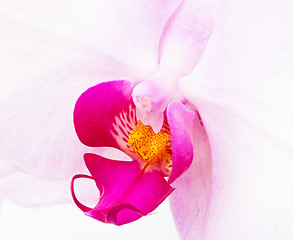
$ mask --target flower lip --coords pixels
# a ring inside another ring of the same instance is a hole
[[[145,169],[141,169],[139,163],[136,161],[129,162],[112,160],[93,154],[88,153],[84,155],[86,165],[90,172],[92,177],[85,175],[77,175],[72,179],[71,188],[73,198],[78,207],[88,215],[100,221],[119,225],[131,222],[154,210],[174,189],[167,182],[160,171],[145,172]],[[99,189],[105,189],[104,190],[104,194],[102,194],[97,205],[93,208],[89,208],[80,203],[76,198],[73,187],[73,182],[79,177],[84,177],[94,179]],[[101,182],[103,187],[101,188]]]

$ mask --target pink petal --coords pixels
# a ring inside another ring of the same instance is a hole
[[[195,120],[195,116],[194,112],[186,108],[181,102],[177,101],[173,101],[168,105],[167,112],[167,117],[170,128],[171,135],[172,149],[172,171],[170,176],[168,182],[171,183],[175,180],[188,169],[192,162],[193,158],[193,147],[192,140],[194,136],[195,127],[194,124]]]
[[[74,112],[74,123],[77,135],[83,144],[93,147],[108,146],[118,148],[125,151],[129,148],[128,141],[129,132],[136,126],[136,120],[134,106],[132,101],[131,94],[133,87],[132,83],[128,81],[113,81],[109,82],[101,83],[89,89],[80,96],[76,104]]]
[[[202,123],[200,116],[196,114],[192,123],[196,125],[192,126],[194,130],[193,134],[194,138],[194,155],[192,163],[188,170],[183,174],[171,185],[177,189],[170,195],[170,203],[175,222],[178,230],[183,238],[184,239],[201,239],[203,235],[201,235],[207,220],[206,219],[210,197],[211,181],[211,170],[212,172],[211,158],[209,141]]]
[[[96,207],[92,210],[84,206],[77,202],[77,204],[85,213],[85,214],[103,222],[112,223],[119,225],[125,224],[136,220],[141,217],[151,212],[174,190],[165,180],[161,172],[157,171],[153,171],[149,172],[141,169],[137,161],[126,162],[107,159],[94,154],[84,154],[85,162],[96,182],[97,186],[103,193]]]
[[[293,53],[291,45],[293,37],[291,28],[293,5],[290,1],[226,1],[225,5],[219,10],[220,14],[217,25],[204,55],[198,67],[190,77],[188,83],[181,83],[187,96],[196,105],[205,125],[210,142],[212,158],[212,180],[208,211],[205,217],[205,223],[200,231],[200,236],[196,227],[197,216],[193,213],[196,208],[191,205],[194,200],[187,188],[185,193],[188,198],[184,201],[189,203],[185,213],[180,216],[180,223],[185,225],[182,235],[183,239],[195,239],[198,235],[205,239],[291,239],[293,226],[292,157],[292,108],[292,71]],[[182,200],[176,203],[181,204]]]
[[[202,54],[207,44],[213,28],[215,15],[215,9],[216,1],[210,0],[206,1],[202,0],[195,1],[191,0],[185,0],[187,1],[182,1],[180,5],[169,20],[164,30],[160,43],[160,69],[173,73],[173,75],[178,76],[186,75],[190,73],[199,61]]]

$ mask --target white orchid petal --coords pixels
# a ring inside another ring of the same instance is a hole
[[[159,49],[159,40],[166,22],[174,10],[179,5],[179,1],[157,1],[153,3],[146,1],[59,1],[57,5],[55,1],[16,1],[12,0],[1,4],[1,29],[0,33],[1,43],[1,75],[0,102],[1,119],[0,135],[6,137],[1,140],[1,161],[5,161],[28,173],[41,177],[56,179],[63,179],[71,177],[74,173],[85,171],[82,157],[83,153],[95,151],[82,146],[75,135],[72,119],[74,105],[79,95],[88,88],[100,82],[118,79],[140,80],[150,75],[157,69]]]
[[[70,194],[63,194],[64,192],[69,193],[70,179],[50,179],[36,176],[30,173],[27,173],[3,161],[0,161],[0,172],[1,176],[0,181],[0,195],[4,195],[6,200],[7,199],[26,207],[42,207],[59,204],[69,203],[73,202],[72,198]],[[89,204],[93,204],[96,200],[99,195],[99,193],[95,191],[95,187],[94,184],[85,181],[77,183],[78,191],[78,197],[84,202]]]
[[[193,73],[182,82],[182,89],[191,101],[196,105],[205,125],[210,142],[212,158],[211,192],[208,211],[205,217],[205,224],[200,232],[194,224],[198,218],[190,211],[186,211],[186,215],[181,215],[180,219],[194,219],[189,223],[178,225],[184,239],[194,239],[200,235],[206,239],[288,239],[293,236],[292,228],[293,198],[292,186],[293,178],[291,173],[293,168],[292,157],[292,143],[291,139],[293,114],[292,83],[292,76],[293,50],[290,45],[293,38],[291,27],[293,5],[288,1],[227,1],[220,10],[220,14],[212,36],[201,61]],[[177,200],[174,204],[181,204]],[[187,191],[186,198],[190,195]]]
[[[76,0],[72,1],[62,0],[57,2],[41,0],[42,1],[22,1],[12,0],[3,4],[0,11],[3,16],[33,27],[35,31],[46,32],[51,37],[57,38],[61,37],[65,40],[65,44],[75,44],[76,48],[84,50],[88,52],[107,55],[113,57],[120,62],[122,62],[131,67],[133,71],[137,73],[140,77],[153,71],[157,68],[158,56],[159,40],[165,24],[180,2],[179,0],[174,0],[170,1],[162,0],[151,3],[147,1],[124,0],[120,1],[111,0],[107,1],[93,1],[89,0],[85,1]],[[22,38],[19,38],[19,43],[23,44]]]

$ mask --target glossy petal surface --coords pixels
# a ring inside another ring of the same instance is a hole
[[[96,207],[92,210],[84,208],[83,210],[86,210],[85,214],[103,222],[112,223],[119,225],[125,224],[133,221],[151,212],[174,190],[166,181],[163,176],[159,171],[154,171],[150,172],[141,169],[137,161],[125,162],[127,161],[116,161],[104,158],[94,154],[85,154],[85,162],[90,171],[92,176],[97,182],[97,186],[103,193]]]

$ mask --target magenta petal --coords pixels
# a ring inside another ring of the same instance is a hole
[[[134,106],[132,101],[131,94],[133,87],[131,82],[122,80],[120,81],[104,82],[90,88],[81,95],[77,101],[74,112],[74,123],[76,132],[81,142],[92,147],[109,146],[121,149],[120,145],[118,143],[114,133],[113,124],[115,124],[115,117],[117,117],[121,114],[129,112],[130,106]],[[134,113],[131,117],[135,118]],[[121,130],[123,134],[125,131]]]
[[[156,170],[148,172],[148,169],[142,169],[137,161],[133,161],[129,162],[125,161],[119,161],[107,159],[97,155],[88,153],[84,156],[86,164],[92,176],[96,181],[98,188],[103,191],[103,192],[99,201],[95,208],[91,210],[85,207],[80,208],[85,212],[85,214],[103,222],[119,225],[125,224],[134,221],[143,216],[155,210],[174,189],[166,182],[161,172]],[[103,189],[100,188],[102,183]]]
[[[177,101],[173,101],[168,105],[167,110],[167,117],[170,128],[172,139],[172,171],[170,176],[168,182],[171,183],[176,179],[183,173],[188,169],[192,162],[193,156],[193,148],[192,139],[195,129],[195,116],[194,112],[186,108],[181,102]]]

